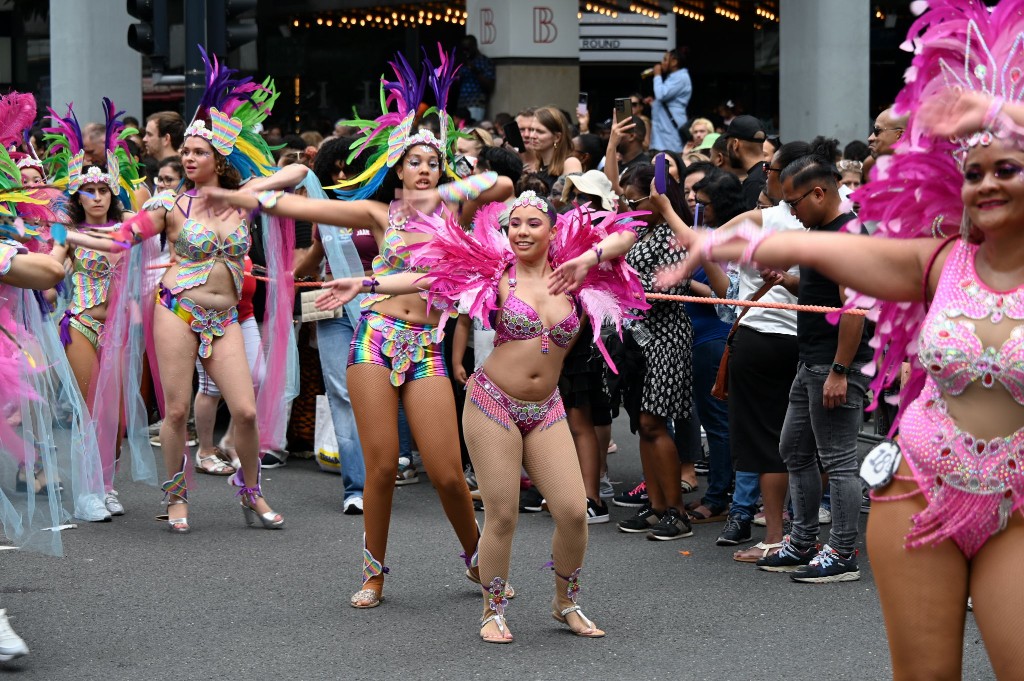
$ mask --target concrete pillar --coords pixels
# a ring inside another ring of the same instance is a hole
[[[51,106],[62,116],[69,102],[74,103],[76,115],[83,126],[88,122],[104,122],[101,98],[109,97],[119,109],[142,120],[142,82],[141,55],[127,46],[127,30],[133,19],[127,14],[124,0],[50,0],[51,89],[52,97]]]
[[[869,71],[871,6],[869,0],[780,0],[780,134],[783,141],[809,140],[818,135],[834,136],[842,146],[856,139],[866,141],[870,122],[869,101]]]
[[[476,36],[480,51],[494,61],[496,69],[495,88],[488,105],[487,116],[492,117],[499,112],[515,113],[525,106],[554,105],[571,112],[576,108],[579,90],[579,29],[577,0],[516,0],[467,0],[467,33]]]

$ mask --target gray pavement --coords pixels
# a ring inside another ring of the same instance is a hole
[[[613,524],[592,526],[581,605],[609,635],[600,641],[576,638],[551,618],[552,575],[540,567],[548,560],[552,523],[548,514],[521,514],[513,555],[512,581],[519,593],[506,613],[517,641],[507,646],[487,645],[477,638],[480,603],[477,588],[464,578],[460,549],[428,481],[396,489],[387,564],[391,567],[384,605],[364,612],[348,606],[348,596],[359,587],[361,517],[341,515],[341,478],[320,472],[313,461],[292,460],[286,468],[264,472],[264,486],[275,509],[286,515],[286,530],[248,529],[225,479],[199,475],[193,498],[191,535],[174,536],[152,518],[160,511],[158,490],[128,483],[119,487],[128,514],[106,524],[85,524],[64,532],[65,557],[60,559],[23,552],[0,552],[3,575],[0,603],[13,616],[12,625],[28,642],[31,655],[0,667],[12,680],[148,679],[660,679],[882,679],[891,677],[886,638],[869,563],[860,541],[863,578],[858,582],[810,586],[730,560],[732,549],[713,545],[721,524],[695,526],[694,538],[658,543],[616,531],[614,522],[630,512],[613,506]],[[614,426],[620,453],[610,457],[611,476],[622,490],[641,478],[636,440],[621,419]],[[977,628],[969,614],[964,645],[964,679],[993,678]]]

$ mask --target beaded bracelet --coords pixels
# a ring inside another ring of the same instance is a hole
[[[268,191],[257,192],[255,195],[259,205],[266,211],[275,207],[279,200],[284,195],[284,191]]]
[[[1006,101],[1002,97],[996,96],[992,100],[984,116],[982,123],[982,129],[989,129],[996,131],[995,123],[999,120],[1002,109]]]
[[[745,240],[747,244],[738,261],[743,264],[751,264],[754,260],[754,253],[763,241],[771,235],[763,229],[759,229],[749,222],[745,222],[733,228],[712,230],[702,244],[702,258],[711,261],[715,261],[712,251],[714,247],[740,239]]]
[[[376,294],[376,288],[378,285],[378,281],[375,277],[371,277],[371,278],[363,280],[362,285],[363,286],[368,288],[370,294]]]

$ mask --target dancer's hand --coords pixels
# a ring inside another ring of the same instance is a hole
[[[935,136],[961,136],[981,130],[983,126],[985,117],[992,100],[990,95],[974,91],[960,91],[950,88],[924,102],[918,111],[917,118]]]
[[[559,295],[563,293],[575,291],[582,283],[591,267],[597,264],[596,252],[592,250],[562,264],[548,276],[548,290],[551,295]]]
[[[322,291],[315,301],[316,308],[323,311],[333,311],[349,302],[360,293],[362,286],[362,279],[352,278],[343,278],[324,283]]]

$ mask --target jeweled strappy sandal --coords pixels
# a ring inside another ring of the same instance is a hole
[[[498,644],[508,644],[514,640],[507,631],[504,612],[508,602],[506,593],[507,583],[500,577],[495,577],[487,588],[487,599],[488,607],[494,614],[480,620],[481,629],[480,636],[484,642]],[[483,627],[494,621],[500,631],[500,637],[488,636],[483,633]]]
[[[604,631],[597,628],[595,624],[587,618],[576,603],[581,590],[580,575],[582,568],[577,568],[568,578],[556,572],[557,577],[567,582],[566,595],[573,605],[560,610],[557,601],[553,604],[552,616],[555,620],[570,627],[571,632],[578,636],[590,638],[599,638],[607,635]],[[567,616],[575,612],[588,629],[578,632],[569,625]]]

